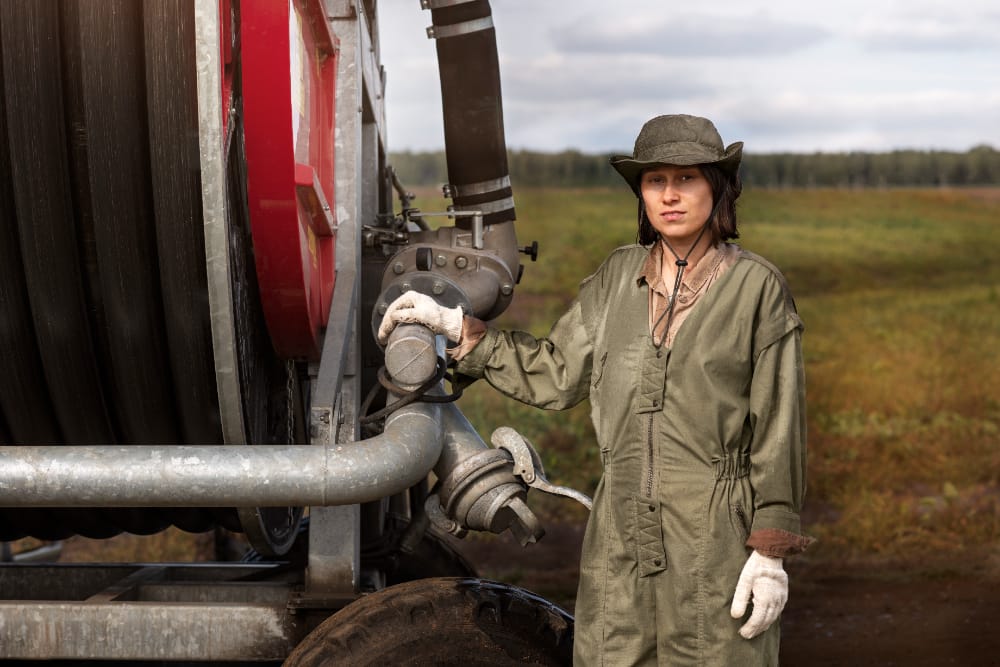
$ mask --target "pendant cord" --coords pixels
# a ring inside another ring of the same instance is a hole
[[[713,208],[701,229],[695,241],[690,247],[683,258],[679,256],[667,238],[661,234],[660,238],[675,258],[675,263],[678,268],[672,292],[669,298],[667,309],[661,314],[653,324],[651,334],[654,346],[658,349],[665,343],[673,320],[676,300],[682,282],[685,269],[688,265],[688,258],[700,242],[714,217],[721,200],[715,202]],[[667,320],[660,343],[656,343],[655,331],[665,316]]]

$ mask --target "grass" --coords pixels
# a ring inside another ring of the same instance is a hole
[[[1000,538],[1000,266],[1000,190],[846,190],[747,191],[740,200],[741,244],[773,261],[787,276],[806,326],[804,342],[808,380],[809,436],[809,489],[804,530],[821,539],[808,555],[809,561],[915,561],[931,557],[971,557]],[[635,199],[620,190],[521,190],[517,192],[519,242],[540,241],[539,262],[527,266],[512,307],[494,324],[543,334],[575,295],[579,281],[595,269],[612,248],[634,241]],[[513,425],[540,448],[551,480],[592,492],[601,471],[587,404],[562,413],[546,413],[503,398],[481,382],[467,391],[460,405],[485,438],[499,425]],[[439,204],[424,197],[417,203],[428,210]]]

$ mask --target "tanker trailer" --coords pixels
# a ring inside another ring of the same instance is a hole
[[[444,211],[418,212],[388,163],[376,0],[36,0],[0,3],[0,454],[0,541],[156,534],[171,526],[195,533],[221,528],[245,534],[252,551],[241,562],[87,564],[33,563],[24,557],[0,564],[0,660],[326,664],[450,664],[474,658],[488,664],[569,664],[573,618],[527,590],[476,578],[473,568],[440,536],[474,530],[512,533],[525,545],[545,532],[526,503],[529,487],[590,503],[584,495],[550,484],[531,445],[512,428],[497,429],[487,446],[448,394],[445,341],[420,325],[398,327],[383,350],[372,335],[389,301],[414,289],[488,320],[508,307],[521,274],[520,255],[537,251],[516,245],[513,196],[507,171],[495,32],[488,0],[423,0],[439,56],[449,180]]]

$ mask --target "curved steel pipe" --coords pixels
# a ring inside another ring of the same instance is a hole
[[[442,432],[439,407],[431,404],[413,404],[390,415],[383,433],[365,441],[321,447],[305,445],[243,446],[80,446],[0,446],[0,507],[197,507],[335,505],[368,502],[403,491],[422,480],[433,467],[441,452]]]
[[[326,445],[126,446],[0,446],[0,507],[252,507],[345,505],[372,501],[407,490],[425,478],[439,459],[445,434],[439,404],[415,403],[399,409],[387,418],[383,434],[361,441]],[[434,345],[423,353],[436,360]]]

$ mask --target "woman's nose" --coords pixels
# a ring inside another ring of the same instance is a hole
[[[675,201],[679,198],[679,194],[677,190],[672,183],[669,182],[664,185],[661,195],[664,202],[671,202]]]

